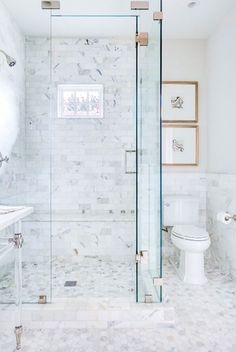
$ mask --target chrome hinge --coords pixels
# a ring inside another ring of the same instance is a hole
[[[38,304],[47,304],[47,296],[45,295],[40,295],[39,297]]]
[[[131,1],[131,10],[149,10],[149,1]]]
[[[155,287],[159,287],[163,286],[164,279],[162,278],[155,277],[154,279],[153,277],[153,283]]]
[[[159,11],[160,12],[154,12],[153,15],[153,20],[156,21],[163,21],[163,12]]]
[[[141,46],[148,46],[149,40],[149,36],[147,32],[142,32],[136,35],[136,43],[137,43]]]
[[[136,263],[141,263],[142,261],[147,262],[148,260],[148,252],[147,250],[144,250],[140,251],[138,254],[137,252],[135,259],[136,257]]]
[[[41,3],[42,9],[47,10],[59,10],[60,8],[60,1],[42,1]]]
[[[18,248],[22,248],[24,240],[22,235],[20,232],[19,234],[15,234],[14,237],[9,239],[8,242],[10,243],[14,243],[15,247]]]

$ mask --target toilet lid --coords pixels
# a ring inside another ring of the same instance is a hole
[[[180,226],[175,226],[172,231],[172,235],[183,239],[199,241],[207,240],[209,239],[209,235],[207,231],[203,228],[202,228],[195,226],[187,225],[184,225]]]

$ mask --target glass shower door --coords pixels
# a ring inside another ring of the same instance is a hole
[[[52,209],[52,300],[66,300],[70,299],[83,300],[92,299],[101,300],[105,299],[131,301],[135,299],[135,180],[136,120],[135,96],[136,80],[136,52],[135,48],[136,16],[76,15],[61,15],[51,15],[51,71],[52,105],[51,111],[52,127],[52,162],[51,166],[52,192],[51,201]]]
[[[135,248],[136,250],[136,300],[142,302],[161,302],[161,219],[160,114],[160,23],[155,20],[149,33],[149,44],[146,48],[135,43],[135,33],[139,34],[143,20],[141,15],[131,16],[85,16],[51,15],[51,69],[52,101],[51,111],[52,125],[51,203],[52,253],[52,298],[61,300],[70,298],[89,297],[134,300],[135,284]],[[103,88],[104,100],[103,111],[98,109],[102,116],[89,116],[88,106],[93,104],[82,104],[88,100],[88,89],[96,89]],[[110,29],[119,28],[118,34],[100,38],[97,32],[95,38],[90,31],[96,22],[98,27],[106,25]],[[135,193],[136,195],[136,220],[135,217]]]
[[[162,301],[162,215],[161,158],[161,50],[162,25],[161,21],[154,20],[149,31],[149,41],[147,46],[140,46],[139,51],[140,58],[139,71],[139,95],[140,99],[138,117],[137,169],[137,181],[138,187],[137,208],[137,275],[138,291],[137,300],[140,302],[158,302]]]

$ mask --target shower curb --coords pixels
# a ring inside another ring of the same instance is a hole
[[[167,327],[174,327],[175,323],[175,311],[173,307],[163,304],[126,303],[122,304],[96,303],[84,305],[78,302],[70,302],[65,303],[57,303],[47,304],[42,306],[34,304],[26,304],[23,306],[22,317],[23,326],[31,329],[56,328],[93,328],[104,329],[111,328],[115,329],[130,328],[144,328]],[[0,328],[13,327],[15,309],[14,305],[0,305]]]

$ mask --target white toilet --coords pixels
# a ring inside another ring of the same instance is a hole
[[[180,263],[177,269],[178,273],[184,282],[192,284],[196,284],[200,285],[206,283],[207,281],[204,271],[204,253],[209,247],[211,243],[209,235],[206,229],[198,226],[199,220],[199,201],[197,198],[186,196],[166,196],[164,199],[164,226],[168,226],[172,227],[171,236],[172,243],[180,250]]]

